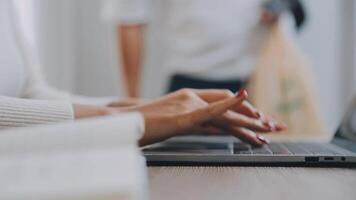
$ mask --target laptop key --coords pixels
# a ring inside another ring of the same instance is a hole
[[[248,155],[252,154],[252,151],[235,151],[234,149],[234,154],[243,154]]]
[[[272,143],[268,145],[268,147],[273,154],[278,155],[288,155],[293,154],[283,145],[275,143]]]
[[[266,155],[270,155],[273,153],[266,147],[268,146],[264,146],[257,148],[253,148],[252,151],[253,154],[259,154]]]
[[[327,146],[323,144],[309,143],[302,143],[301,146],[309,151],[313,154],[324,155],[334,155],[338,154],[337,152],[330,150]]]
[[[282,145],[288,149],[291,153],[295,155],[299,155],[312,154],[311,152],[307,150],[295,143],[283,143]]]
[[[243,143],[233,143],[233,148],[237,150],[250,150],[251,149],[251,145]]]
[[[234,154],[252,154],[251,147],[251,145],[242,143],[234,143],[233,146],[233,150]]]

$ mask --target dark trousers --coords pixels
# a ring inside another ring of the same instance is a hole
[[[201,79],[197,78],[188,76],[186,75],[178,75],[180,74],[172,76],[169,86],[168,92],[173,92],[180,89],[184,88],[205,89],[226,89],[230,90],[234,93],[240,89],[245,87],[248,81],[239,79],[229,80],[220,81]]]

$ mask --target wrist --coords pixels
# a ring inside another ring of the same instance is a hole
[[[96,116],[107,116],[116,114],[117,112],[116,110],[109,107],[103,106],[104,107],[99,107],[97,111],[96,112]]]
[[[101,106],[83,105],[74,104],[73,106],[74,116],[75,119],[87,118],[91,117],[106,116],[115,114],[117,111],[109,107]]]

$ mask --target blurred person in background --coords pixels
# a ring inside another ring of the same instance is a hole
[[[84,118],[114,115],[133,112],[138,114],[140,124],[136,124],[142,133],[139,145],[145,145],[160,141],[178,135],[200,132],[213,133],[230,133],[251,144],[260,145],[267,143],[265,139],[255,132],[266,132],[279,131],[285,129],[284,125],[265,117],[245,101],[247,95],[246,91],[241,91],[236,95],[223,90],[195,90],[189,89],[181,90],[159,98],[144,102],[128,105],[121,102],[107,103],[84,97],[74,96],[64,91],[60,91],[48,85],[40,69],[39,63],[36,58],[34,49],[23,36],[12,0],[0,0],[0,130],[5,129],[71,121]]]
[[[148,0],[108,0],[104,2],[103,14],[105,18],[117,25],[117,35],[122,66],[123,78],[128,97],[139,97],[142,71],[143,55],[145,51],[151,51],[146,47],[144,39],[147,24],[152,20],[154,12],[159,13],[160,21],[159,30],[155,30],[163,44],[162,48],[165,53],[163,64],[169,71],[170,81],[168,93],[183,88],[217,88],[235,91],[246,85],[254,66],[261,42],[266,34],[269,27],[278,21],[285,13],[290,12],[295,20],[295,24],[297,31],[301,28],[305,20],[305,13],[302,3],[298,0],[226,0],[222,1],[214,0],[164,0],[160,1]],[[156,11],[153,5],[158,2],[160,9]]]

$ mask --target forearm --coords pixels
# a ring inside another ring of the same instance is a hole
[[[88,118],[91,117],[104,116],[112,114],[112,110],[104,106],[83,105],[78,104],[74,104],[73,107],[74,119]]]
[[[122,113],[126,113],[132,111],[127,109],[118,107],[95,106],[91,105],[77,104],[73,104],[69,101],[61,100],[60,101],[54,100],[39,100],[19,98],[15,98],[3,96],[0,96],[0,129],[20,127],[27,127],[37,125],[50,124],[62,122],[67,121],[72,121],[77,119],[112,115]]]
[[[125,82],[126,92],[129,97],[139,97],[139,92],[141,73],[141,69],[143,53],[143,25],[131,25],[129,26],[120,26],[118,29],[119,47],[121,53],[123,78]]]

